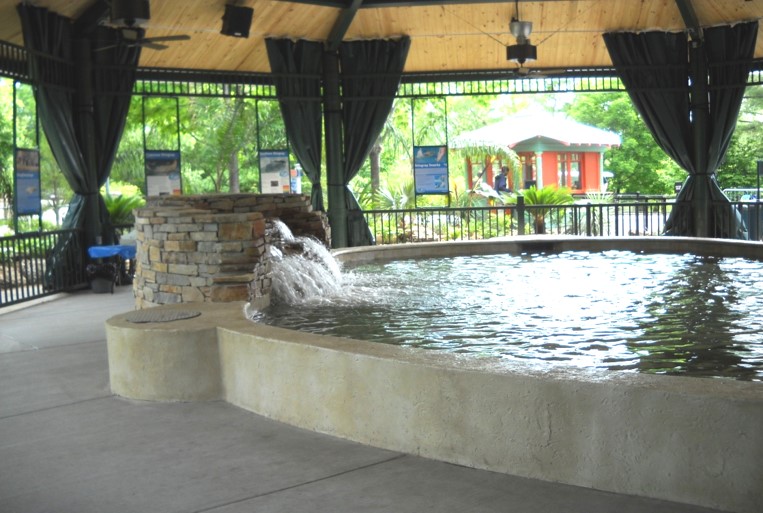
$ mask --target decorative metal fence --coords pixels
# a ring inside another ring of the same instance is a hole
[[[363,211],[377,244],[437,241],[470,240],[529,234],[578,235],[589,236],[632,236],[661,235],[673,204],[664,199],[607,203],[581,203],[566,205],[525,205],[520,197],[517,204],[482,207],[458,208],[439,208]]]
[[[735,207],[740,214],[741,218],[747,229],[749,240],[759,241],[763,240],[763,206],[759,200],[747,202],[743,201],[735,203]]]
[[[57,230],[59,231],[27,233],[0,238],[0,308],[10,305],[86,286],[87,282],[84,272],[83,251],[80,232],[73,230]],[[60,253],[55,252],[55,248],[63,248]]]
[[[690,208],[688,204],[678,205],[662,197],[604,203],[580,202],[568,205],[525,205],[520,198],[517,204],[462,208],[430,208],[387,210],[370,210],[363,213],[378,244],[484,239],[529,234],[596,236],[654,236],[663,234],[666,221],[674,208]],[[0,308],[17,303],[87,286],[83,260],[84,251],[79,231],[60,230],[50,232],[30,233],[0,238]],[[715,237],[727,236],[732,218],[743,223],[750,240],[763,240],[763,205],[758,201],[737,201],[720,209],[731,215],[717,216],[714,223]],[[116,235],[130,231],[131,225],[114,227]],[[63,247],[65,251],[53,260],[54,248]]]

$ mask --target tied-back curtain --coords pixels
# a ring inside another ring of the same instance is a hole
[[[710,114],[714,128],[711,135],[708,147],[708,169],[716,170],[722,162],[728,148],[737,121],[745,91],[757,40],[758,21],[739,24],[733,27],[713,27],[704,30],[705,48],[709,65],[709,82]]]
[[[72,49],[72,26],[69,20],[47,10],[26,4],[19,4],[18,8],[25,44],[28,50],[30,75],[34,85],[35,97],[42,126],[54,156],[69,184],[76,193],[85,192],[88,188],[85,178],[79,171],[85,167],[84,158],[75,142],[78,136],[75,126],[75,113],[73,109],[75,91]],[[54,59],[60,61],[66,68],[54,67]],[[78,205],[73,205],[76,211]]]
[[[709,93],[711,128],[707,146],[707,173],[711,179],[710,194],[715,206],[713,213],[713,221],[716,227],[729,227],[724,236],[730,238],[747,239],[749,230],[737,210],[723,193],[715,178],[715,172],[722,163],[733,135],[746,89],[746,85],[757,40],[758,21],[736,25],[732,27],[726,26],[707,28],[704,32],[706,57],[708,61]]]
[[[688,48],[685,33],[652,32],[636,33],[617,32],[604,34],[604,40],[614,65],[634,105],[658,144],[671,158],[688,171],[693,172],[692,153],[692,136],[689,118]]]
[[[95,34],[96,45],[111,41],[106,48],[95,46],[92,52],[94,68],[93,87],[94,94],[93,101],[94,108],[92,141],[95,158],[95,173],[99,191],[109,177],[124,130],[136,78],[136,72],[140,54],[140,47],[117,44],[118,38],[115,30],[105,27],[97,27]],[[104,239],[108,241],[109,237],[115,236],[105,204],[100,194],[96,194],[103,226],[107,228],[102,230]]]
[[[312,185],[311,201],[313,210],[324,211],[323,196],[321,185],[321,80],[323,47],[321,43],[299,40],[267,38],[265,42],[272,73],[273,73],[278,99],[287,134],[293,149]]]
[[[65,247],[73,242],[67,240],[53,251],[51,275],[82,264],[85,249],[101,239],[103,243],[113,243],[114,233],[109,228],[108,213],[99,192],[108,177],[117,147],[123,131],[140,50],[126,48],[123,44],[105,48],[96,46],[116,41],[115,30],[103,27],[87,34],[76,33],[71,20],[45,9],[23,3],[18,5],[25,46],[28,50],[30,74],[34,87],[40,121],[56,162],[75,194],[63,223],[65,229],[81,229],[83,234],[82,261],[65,263],[62,259],[71,258],[72,252]],[[60,282],[61,276],[48,276]]]
[[[350,180],[356,175],[380,134],[392,107],[410,46],[410,39],[405,37],[397,40],[380,40],[345,42],[339,46],[343,108],[342,113],[344,154],[343,173],[348,221],[348,240],[349,246],[373,245],[373,237],[356,199],[348,187]]]
[[[108,215],[99,191],[108,177],[124,127],[140,50],[114,44],[113,29],[102,27],[95,32],[99,35],[92,42],[83,35],[74,33],[71,20],[42,8],[20,3],[18,7],[26,46],[30,51],[30,71],[34,85],[42,127],[57,163],[75,194],[64,222],[64,228],[82,228],[85,234],[85,245],[92,245],[100,235],[107,244],[113,241],[112,231],[101,227],[108,222]],[[70,73],[50,73],[52,65],[57,59],[68,63]],[[106,48],[93,47],[102,43]]]
[[[736,123],[757,38],[757,22],[705,29],[701,52],[693,53],[707,59],[708,77],[693,77],[689,71],[691,63],[686,35],[682,33],[608,33],[603,37],[613,62],[635,106],[656,140],[666,153],[688,172],[689,176],[676,199],[676,204],[666,224],[665,233],[673,235],[695,235],[694,219],[697,209],[709,208],[709,232],[719,236],[746,239],[747,231],[738,214],[720,189],[715,178],[715,172],[723,159]],[[705,140],[695,142],[690,109],[708,109],[709,119]],[[709,80],[708,99],[694,98],[690,105],[689,80]]]

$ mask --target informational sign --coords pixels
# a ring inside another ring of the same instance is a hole
[[[15,165],[16,203],[16,215],[41,215],[41,190],[40,167],[40,154],[38,149],[27,149],[17,148],[15,151]]]
[[[416,194],[449,194],[447,146],[414,146],[414,175]]]
[[[180,195],[182,191],[182,185],[180,167],[180,151],[149,150],[145,150],[145,167],[147,196],[176,195]]]
[[[261,150],[259,154],[261,189],[262,194],[270,194],[289,193],[291,190],[291,181],[289,165],[289,155],[288,150]]]

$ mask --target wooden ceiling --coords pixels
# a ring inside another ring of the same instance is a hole
[[[265,37],[287,37],[329,42],[335,26],[345,40],[384,38],[408,35],[412,42],[405,72],[446,72],[450,71],[510,69],[518,66],[506,60],[506,46],[516,43],[507,26],[518,6],[519,18],[534,23],[530,41],[537,46],[538,60],[525,66],[542,68],[612,66],[601,36],[607,31],[686,30],[686,5],[695,14],[697,25],[705,27],[763,18],[763,0],[585,0],[503,1],[433,0],[428,2],[395,0],[292,0],[151,0],[151,19],[147,26],[147,37],[188,34],[191,40],[172,42],[167,50],[143,49],[140,66],[150,67],[258,72],[270,72],[264,45]],[[225,3],[254,8],[254,14],[249,37],[245,39],[220,35]],[[0,0],[0,40],[23,45],[16,5],[20,0]],[[28,0],[33,4],[74,19],[82,15],[96,0]],[[763,36],[759,36],[755,56],[763,59]]]

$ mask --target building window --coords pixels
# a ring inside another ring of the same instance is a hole
[[[525,188],[528,188],[528,182],[532,183],[536,183],[536,153],[521,153],[518,154],[522,171],[522,178],[525,184]]]
[[[574,190],[582,190],[580,157],[580,153],[557,153],[558,171],[558,183],[560,187],[567,187]]]

